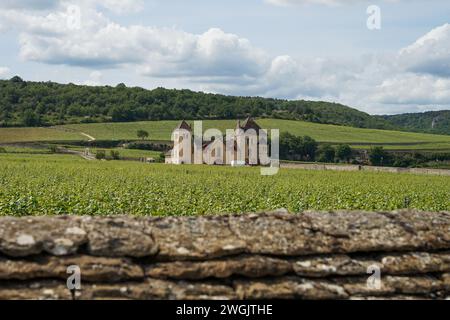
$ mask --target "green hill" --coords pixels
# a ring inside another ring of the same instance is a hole
[[[18,77],[8,80],[0,80],[0,127],[45,127],[58,125],[92,123],[105,123],[101,130],[108,130],[112,123],[147,121],[163,121],[183,119],[226,120],[242,119],[248,116],[267,119],[288,120],[297,120],[314,124],[331,124],[350,127],[420,132],[450,135],[450,111],[444,111],[388,116],[374,116],[340,104],[325,102],[317,102],[300,100],[294,101],[256,97],[239,97],[182,90],[172,90],[161,88],[150,90],[137,87],[129,88],[122,84],[115,86],[85,86],[70,84],[59,84],[51,82],[27,82]],[[52,131],[34,133],[43,139],[55,135]],[[74,139],[78,137],[66,135],[66,139]],[[335,129],[346,132],[346,128]],[[30,137],[24,136],[21,140],[26,140]],[[7,136],[0,139],[9,140]]]
[[[450,135],[441,135],[373,129],[355,128],[343,126],[319,124],[301,121],[274,119],[257,119],[258,123],[265,129],[278,129],[282,132],[288,132],[300,136],[308,135],[320,142],[329,142],[334,144],[347,143],[358,148],[369,148],[374,145],[384,145],[387,149],[406,150],[443,150],[450,151]],[[144,130],[148,132],[151,140],[164,141],[169,141],[173,130],[179,122],[174,120],[166,121],[151,121],[116,123],[77,124],[58,126],[51,128],[0,128],[0,143],[28,142],[39,141],[77,141],[88,140],[89,135],[97,140],[137,140],[137,130]],[[235,129],[236,120],[207,120],[203,122],[204,129],[217,128],[225,133],[226,129]]]
[[[414,113],[404,114],[389,116],[382,116],[383,120],[390,122],[393,126],[400,127],[410,131],[425,132],[450,135],[450,110],[444,110],[442,111],[437,111],[421,113]]]
[[[347,143],[358,148],[369,148],[374,145],[382,145],[389,149],[404,150],[450,150],[450,136],[385,130],[356,128],[342,126],[319,124],[301,121],[273,119],[258,119],[257,121],[264,129],[278,129],[282,132],[288,132],[300,136],[308,135],[320,142],[329,142],[334,144]],[[137,140],[137,130],[144,130],[148,132],[150,140],[159,141],[170,141],[171,133],[179,121],[145,121],[143,122],[111,123],[81,124],[58,126],[51,129],[39,128],[0,128],[0,143],[26,142],[37,141],[73,141],[88,140],[89,135],[97,140]],[[236,120],[208,120],[203,122],[203,129],[216,128],[225,133],[226,129],[234,129],[236,124]]]
[[[51,82],[27,82],[18,77],[14,77],[10,80],[0,82],[0,126],[45,126],[76,123],[146,121],[188,119],[233,119],[244,118],[248,116],[279,119],[300,120],[317,123],[334,124],[366,128],[394,129],[392,125],[385,120],[343,105],[329,102],[293,101],[255,97],[237,97],[214,94],[208,94],[186,90],[170,90],[162,88],[151,90],[136,87],[128,88],[122,84],[115,87],[105,86],[82,86],[71,84],[59,84]]]

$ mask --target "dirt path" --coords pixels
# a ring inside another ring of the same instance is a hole
[[[88,134],[83,132],[79,132],[80,134],[88,138],[89,141],[96,141],[96,138]]]
[[[96,141],[96,138],[84,132],[78,131],[78,130],[61,127],[59,127],[54,126],[48,128],[52,129],[65,132],[77,133],[81,135],[82,135],[88,139],[88,141],[93,142],[91,141]]]
[[[65,154],[76,155],[81,157],[87,160],[91,161],[96,160],[95,156],[91,154],[86,154],[85,152],[81,151],[72,150],[64,148],[59,148],[59,150],[60,152]]]

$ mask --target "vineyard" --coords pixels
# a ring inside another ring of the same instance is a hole
[[[283,132],[288,132],[292,134],[301,136],[308,135],[320,142],[359,144],[365,145],[365,147],[370,148],[370,144],[381,144],[389,148],[450,150],[450,136],[385,130],[367,129],[349,127],[343,126],[319,124],[301,121],[296,121],[273,119],[258,119],[257,122],[262,128],[269,129],[279,129]],[[140,129],[148,131],[152,140],[170,140],[171,134],[173,130],[180,121],[145,121],[143,122],[83,124],[70,125],[59,127],[76,132],[85,132],[93,136],[99,140],[125,140],[136,139],[136,131]],[[234,129],[236,125],[236,120],[209,120],[203,122],[203,129],[216,128],[225,133],[227,129]],[[194,121],[189,121],[192,125]]]
[[[450,210],[450,181],[447,177],[381,173],[352,172],[309,171],[282,169],[278,175],[270,177],[261,176],[258,168],[240,168],[200,166],[173,166],[112,161],[89,162],[76,157],[63,155],[12,155],[2,154],[0,158],[0,211],[1,215],[85,214],[92,215],[125,214],[162,216],[171,215],[194,215],[251,212],[269,209],[286,208],[293,213],[310,209],[325,210],[348,209],[375,210],[392,210],[404,208],[412,208],[431,211]]]
[[[450,136],[420,133],[358,128],[298,121],[274,119],[257,119],[258,124],[264,129],[278,129],[282,132],[287,132],[299,136],[308,135],[320,142],[329,142],[334,144],[347,143],[356,148],[370,149],[374,145],[382,145],[387,149],[414,150],[431,150],[446,151],[450,150]],[[68,141],[87,140],[87,135],[91,136],[98,140],[137,140],[136,132],[143,129],[149,133],[149,139],[155,141],[170,141],[173,129],[178,125],[179,121],[143,121],[142,122],[108,123],[76,124],[71,125],[59,126],[52,128],[0,128],[0,143],[7,143],[41,141]],[[236,120],[208,120],[203,122],[203,129],[216,128],[225,133],[227,129],[234,129],[236,125]]]

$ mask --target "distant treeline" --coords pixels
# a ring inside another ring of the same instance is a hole
[[[71,84],[64,85],[51,82],[27,82],[16,76],[10,80],[0,81],[0,126],[46,126],[73,123],[142,121],[149,120],[237,119],[249,116],[309,121],[310,122],[342,125],[366,128],[390,129],[394,127],[385,120],[336,103],[303,101],[293,101],[255,97],[238,97],[204,93],[187,90],[171,90],[160,88],[149,90],[137,87],[129,88],[122,83],[114,87],[108,86],[83,86]]]
[[[389,116],[384,116],[383,118],[391,123],[395,126],[404,128],[410,131],[425,132],[439,134],[450,134],[450,110],[444,110],[442,111],[433,111],[421,113],[413,113]]]

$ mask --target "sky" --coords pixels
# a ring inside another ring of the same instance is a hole
[[[373,0],[149,0],[0,0],[0,79],[9,79],[16,74],[29,81],[49,81],[90,85],[116,85],[120,83],[152,89],[158,87],[174,88],[234,95],[270,97],[274,98],[319,100],[342,103],[371,114],[391,114],[450,109],[450,0]]]

